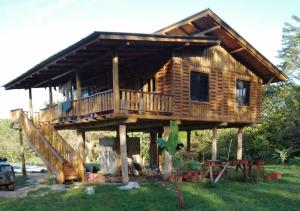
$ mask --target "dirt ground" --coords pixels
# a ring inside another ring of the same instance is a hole
[[[21,186],[17,184],[15,191],[7,191],[4,189],[0,190],[0,199],[1,197],[10,198],[21,197],[25,197],[27,196],[29,192],[37,190],[43,188],[50,188],[50,189],[59,191],[65,189],[65,185],[61,184],[47,184],[47,180],[48,182],[50,180],[52,176],[46,173],[28,173],[27,177],[26,184],[25,184]]]

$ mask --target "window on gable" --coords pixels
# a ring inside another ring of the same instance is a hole
[[[209,101],[209,76],[208,74],[194,71],[191,71],[190,78],[190,99],[194,101],[207,102]]]
[[[250,81],[241,80],[237,80],[236,83],[236,101],[237,105],[242,106],[249,106],[250,104]]]

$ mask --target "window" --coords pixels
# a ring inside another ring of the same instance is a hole
[[[208,74],[194,71],[191,71],[190,78],[190,96],[191,100],[196,101],[204,102],[208,102],[209,100],[209,76]]]
[[[236,101],[237,105],[242,106],[249,106],[250,102],[250,81],[241,80],[237,80],[236,83]]]

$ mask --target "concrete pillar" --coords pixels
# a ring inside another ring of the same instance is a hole
[[[217,160],[217,129],[215,126],[212,130],[212,146],[211,150],[212,154],[212,159],[213,161]]]
[[[126,138],[126,125],[119,125],[119,129],[120,145],[121,164],[122,180],[123,183],[127,183],[129,182],[128,169],[127,153]]]
[[[243,147],[242,149],[243,139],[243,128],[239,128],[238,130],[237,139],[237,160],[242,160],[242,155]]]
[[[164,177],[167,178],[171,175],[172,165],[172,156],[165,150],[163,151],[164,155],[164,159],[163,172],[162,172]],[[164,140],[167,140],[169,136],[170,132],[170,128],[169,126],[165,126],[163,129],[163,133],[162,135]]]

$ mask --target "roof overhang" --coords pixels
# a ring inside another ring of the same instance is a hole
[[[155,34],[177,35],[204,36],[217,36],[222,37],[221,46],[224,48],[236,59],[261,78],[263,79],[264,84],[269,83],[283,81],[287,81],[287,76],[259,52],[240,35],[219,17],[213,12],[209,9],[206,10],[191,16],[167,27],[155,32]]]
[[[25,89],[59,85],[71,74],[76,71],[97,71],[106,69],[111,71],[112,56],[117,53],[119,55],[121,64],[138,61],[140,59],[149,56],[158,55],[165,52],[173,52],[184,47],[193,47],[198,46],[207,47],[221,44],[220,43],[220,39],[215,36],[208,37],[206,36],[175,35],[147,34],[128,33],[106,32],[94,32],[78,42],[63,50],[43,61],[15,79],[4,85],[5,89]]]

